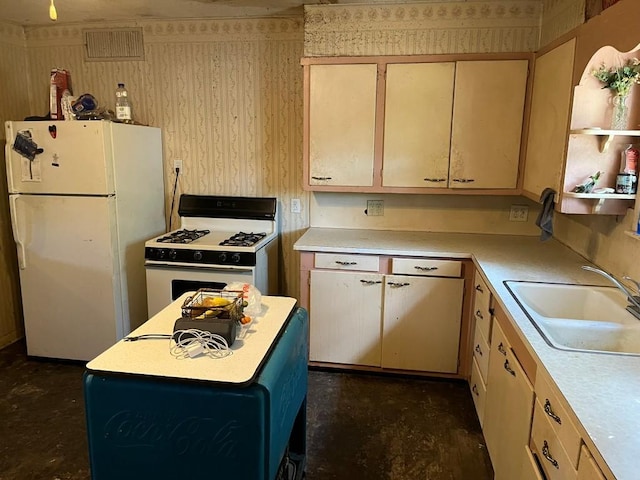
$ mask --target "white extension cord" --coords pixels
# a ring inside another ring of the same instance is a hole
[[[170,352],[174,357],[182,359],[187,358],[196,358],[203,355],[213,358],[222,358],[232,354],[227,342],[222,336],[206,331],[195,329],[189,329],[185,330],[175,330],[170,348]]]

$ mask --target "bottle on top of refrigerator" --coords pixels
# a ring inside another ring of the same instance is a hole
[[[123,83],[118,83],[118,87],[116,90],[116,101],[115,105],[116,109],[116,118],[121,121],[128,122],[132,121],[131,106],[127,91]]]

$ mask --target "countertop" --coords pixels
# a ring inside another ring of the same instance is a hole
[[[170,353],[170,341],[166,339],[148,339],[133,341],[121,340],[87,364],[87,370],[120,374],[139,375],[242,385],[252,381],[296,303],[294,298],[262,296],[261,315],[255,318],[241,338],[236,340],[230,348],[232,354],[223,358],[212,358],[203,355],[193,358],[178,359]],[[189,293],[186,293],[127,336],[130,337],[149,334],[172,334],[175,320],[181,316],[181,306]]]
[[[602,276],[580,269],[581,265],[590,264],[585,258],[553,239],[542,243],[538,237],[522,236],[341,229],[317,228],[312,227],[294,244],[294,250],[302,251],[414,256],[429,256],[472,259],[490,286],[494,295],[507,314],[540,367],[547,371],[577,417],[581,433],[593,455],[608,477],[613,474],[617,480],[638,480],[640,473],[640,356],[631,356],[562,351],[549,346],[502,283],[507,280],[514,280],[599,285],[608,285]]]

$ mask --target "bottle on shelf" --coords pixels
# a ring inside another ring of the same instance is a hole
[[[130,101],[127,90],[126,89],[124,83],[118,83],[118,86],[115,93],[116,93],[115,111],[117,120],[127,123],[132,123],[132,113]]]
[[[635,194],[637,190],[637,175],[638,161],[640,153],[633,145],[629,144],[625,150],[621,152],[621,160],[620,171],[617,178],[616,185],[616,193],[629,194]]]

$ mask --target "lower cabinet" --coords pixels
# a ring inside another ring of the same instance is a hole
[[[381,350],[380,319],[382,308],[382,288],[383,275],[357,272],[312,270],[311,275],[310,309],[312,321],[310,323],[310,361],[371,366],[381,366]]]
[[[388,368],[449,373],[456,373],[458,368],[458,357],[464,280],[454,278],[419,277],[392,275],[384,276],[384,306],[382,327],[382,366]]]
[[[534,390],[512,349],[496,316],[493,322],[483,426],[483,431],[495,474],[495,480],[510,480],[522,478],[524,448],[529,442],[532,409],[534,398]]]
[[[458,373],[464,288],[464,280],[461,276],[462,269],[460,261],[398,258],[388,259],[392,271],[388,274],[350,270],[364,267],[363,259],[356,256],[334,260],[336,269],[331,270],[331,263],[322,263],[326,257],[319,256],[321,269],[311,269],[309,277],[310,340],[310,361],[413,371],[453,374]]]

